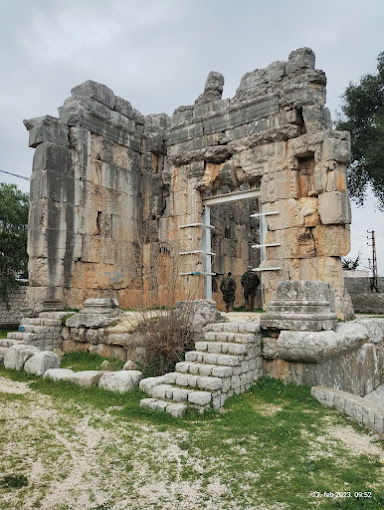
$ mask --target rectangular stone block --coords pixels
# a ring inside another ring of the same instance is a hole
[[[347,194],[339,191],[334,191],[332,192],[327,192],[320,194],[318,198],[319,202],[319,211],[321,222],[326,225],[335,224],[351,224],[351,214],[349,198]]]

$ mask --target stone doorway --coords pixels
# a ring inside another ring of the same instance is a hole
[[[204,288],[205,299],[214,299],[219,309],[224,309],[220,287],[221,280],[226,272],[231,271],[237,283],[235,307],[243,306],[243,296],[240,278],[249,265],[258,270],[261,261],[265,254],[262,246],[264,234],[262,216],[260,216],[259,189],[255,188],[249,190],[239,191],[203,198],[204,211],[203,216],[204,231],[202,251],[205,283]],[[262,307],[263,301],[261,285],[256,300],[256,307]]]

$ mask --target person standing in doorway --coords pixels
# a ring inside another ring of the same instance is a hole
[[[247,271],[242,275],[241,280],[241,284],[243,287],[244,292],[245,306],[247,311],[252,311],[254,308],[254,304],[256,293],[257,288],[260,284],[260,280],[256,273],[252,270],[252,266],[248,266]]]
[[[223,295],[223,299],[225,303],[226,308],[226,312],[233,311],[233,307],[235,299],[236,283],[232,277],[232,273],[228,272],[226,276],[222,281],[220,285],[220,289]]]

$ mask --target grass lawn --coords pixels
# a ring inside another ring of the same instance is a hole
[[[8,333],[10,332],[10,330],[0,329],[0,338],[6,338]]]
[[[323,407],[311,397],[308,388],[285,384],[273,379],[260,379],[246,394],[232,398],[223,412],[213,412],[201,415],[192,412],[183,420],[139,409],[140,391],[119,395],[96,388],[83,389],[69,383],[57,383],[0,368],[1,471],[0,478],[0,509],[93,510],[259,510],[354,509],[384,509],[384,443],[332,410]],[[354,492],[371,492],[373,497],[355,497]],[[326,496],[331,492],[346,496],[337,498]]]
[[[75,371],[90,370],[99,370],[103,361],[107,360],[113,363],[116,369],[123,369],[124,361],[117,359],[110,359],[102,357],[100,355],[88,353],[76,352],[71,353],[67,353],[62,357],[60,367],[63,368],[69,368]]]

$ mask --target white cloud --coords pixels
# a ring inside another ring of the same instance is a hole
[[[0,168],[30,174],[33,150],[27,148],[27,133],[22,123],[22,119],[47,114],[54,115],[73,87],[87,79],[93,79],[106,84],[118,94],[128,99],[143,113],[162,112],[171,113],[179,104],[191,104],[203,89],[206,76],[211,69],[223,72],[226,81],[224,94],[231,97],[245,72],[268,65],[272,61],[286,59],[290,51],[303,46],[312,47],[317,55],[317,67],[325,69],[328,79],[328,103],[333,113],[340,104],[340,97],[349,81],[357,81],[363,73],[375,71],[377,54],[383,49],[382,25],[384,4],[381,0],[371,0],[368,6],[359,0],[325,0],[318,2],[303,0],[257,2],[252,0],[36,0],[0,0]],[[376,228],[379,237],[383,231],[382,215],[375,213],[371,200],[364,210],[354,209],[352,230],[353,249],[356,254],[366,228]]]

